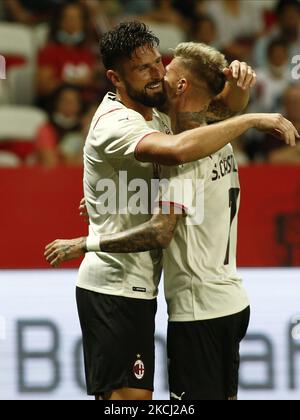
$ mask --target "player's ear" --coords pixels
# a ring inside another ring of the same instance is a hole
[[[180,95],[186,92],[188,85],[188,83],[186,79],[185,78],[181,78],[177,83],[177,95]]]
[[[117,72],[113,70],[108,70],[106,74],[108,79],[109,79],[112,84],[117,88],[121,86],[123,84],[119,75],[118,72]]]

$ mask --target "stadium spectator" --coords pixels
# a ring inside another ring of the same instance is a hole
[[[80,128],[80,121],[82,113],[83,105],[79,88],[72,86],[65,85],[58,88],[53,97],[53,106],[49,113],[49,122],[42,126],[37,134],[36,145],[38,163],[48,167],[52,167],[61,163],[79,163],[78,154],[82,154],[82,138]]]
[[[133,16],[134,15],[142,15],[149,12],[153,10],[154,7],[153,0],[142,1],[140,0],[123,0],[124,8],[124,14]]]
[[[188,31],[188,24],[185,18],[174,8],[172,0],[153,0],[155,8],[148,13],[140,17],[141,20],[149,22],[163,23],[172,24],[178,27],[184,31]]]
[[[251,53],[253,44],[257,38],[264,30],[264,24],[262,11],[260,7],[258,7],[257,2],[250,1],[228,0],[222,0],[218,1],[206,1],[206,12],[215,20],[217,27],[219,45],[230,59],[248,60]]]
[[[291,85],[286,91],[283,97],[283,113],[294,125],[299,131],[300,127],[300,85]],[[271,151],[269,155],[269,162],[275,164],[300,164],[300,146],[299,142],[296,149],[289,151],[287,147],[281,144],[276,142],[274,145],[274,150]]]
[[[290,63],[293,56],[299,54],[300,36],[300,0],[280,0],[277,5],[276,11],[278,22],[270,34],[266,35],[259,40],[256,45],[253,54],[253,59],[256,66],[262,67],[266,64],[267,56],[267,45],[275,38],[281,38],[286,41],[289,49],[289,61]]]
[[[0,2],[0,19],[1,21],[6,19],[6,15],[5,4],[2,2]]]
[[[79,0],[81,3],[87,10],[89,14],[89,18],[92,23],[92,33],[98,35],[97,44],[97,49],[98,47],[99,37],[105,32],[113,27],[116,22],[121,14],[124,13],[121,2],[118,0],[88,0],[90,1],[83,0]]]
[[[257,84],[254,93],[250,110],[254,112],[276,112],[280,105],[280,101],[284,92],[292,81],[289,59],[288,46],[284,39],[274,39],[269,44],[267,48],[267,59],[266,66],[257,70]]]
[[[78,3],[70,3],[59,9],[58,14],[53,20],[50,35],[50,42],[40,51],[38,59],[37,84],[37,89],[39,97],[39,104],[45,106],[48,97],[60,86],[65,83],[69,83],[84,88],[83,92],[86,98],[93,97],[95,86],[95,78],[96,60],[94,55],[89,48],[86,43],[88,35],[89,18],[88,13],[85,7]]]
[[[7,14],[9,19],[19,23],[25,24],[32,25],[48,21],[52,16],[53,10],[62,5],[66,3],[69,0],[45,0],[41,1],[33,0],[4,0],[5,10]]]
[[[204,43],[208,45],[216,47],[218,45],[217,38],[217,29],[214,20],[208,15],[203,15],[194,19],[193,23],[191,36],[195,42]]]
[[[78,131],[72,132],[64,136],[59,146],[59,150],[62,160],[64,164],[73,165],[83,165],[83,149],[85,141],[86,140],[92,119],[99,105],[91,104],[88,108],[83,114],[80,120],[80,130]]]
[[[36,82],[37,104],[46,110],[54,93],[61,86],[68,84],[78,86],[81,90],[83,100],[88,104],[102,99],[109,87],[101,61],[97,59],[99,38],[125,15],[141,15],[137,18],[164,24],[172,24],[179,28],[189,32],[189,39],[210,45],[225,52],[229,59],[236,58],[249,61],[247,57],[257,36],[264,29],[263,14],[268,9],[272,17],[269,23],[271,32],[259,39],[252,54],[256,63],[261,64],[257,70],[258,81],[249,110],[255,112],[275,112],[279,110],[280,97],[291,82],[291,76],[289,66],[292,56],[299,54],[300,36],[300,0],[262,0],[258,2],[247,0],[146,0],[44,0],[39,2],[35,0],[3,0],[1,4],[4,18],[31,25],[42,22],[50,22],[49,43],[39,52]],[[261,140],[256,133],[249,131],[245,142],[247,152],[251,159],[263,161],[269,158],[269,152],[261,148]],[[76,143],[73,136],[61,143],[69,152]],[[11,99],[2,85],[0,101],[3,105]],[[58,156],[58,162],[69,161],[62,159],[61,149]],[[168,58],[164,53],[163,58],[166,65]],[[276,16],[277,23],[271,26]]]
[[[245,150],[251,160],[257,162],[267,162],[275,164],[300,164],[300,152],[299,141],[297,147],[292,149],[290,153],[285,146],[275,137],[268,133],[257,134],[254,130],[250,130],[248,135],[243,136]],[[291,121],[299,131],[300,125],[300,84],[292,84],[285,91],[277,108],[277,110],[281,111],[283,115]]]
[[[203,0],[173,0],[172,4],[176,10],[184,16],[187,20],[191,21],[205,13],[205,1]]]

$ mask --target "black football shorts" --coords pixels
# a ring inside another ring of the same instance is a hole
[[[153,391],[155,348],[154,340],[155,326],[155,318],[157,307],[156,299],[151,300],[137,299],[101,294],[79,288],[77,288],[76,293],[78,311],[82,330],[84,355],[87,389],[88,395],[102,395],[124,387],[142,389]]]
[[[169,380],[171,399],[192,400],[228,400],[237,398],[238,386],[238,375],[240,358],[239,353],[240,342],[246,334],[249,323],[250,311],[249,307],[241,312],[230,316],[208,320],[188,322],[169,322],[168,329],[168,338]]]

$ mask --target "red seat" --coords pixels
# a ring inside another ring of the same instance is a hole
[[[0,151],[4,151],[12,153],[17,156],[18,156],[19,159],[25,163],[35,153],[35,142],[31,139],[32,140],[16,139],[11,139],[7,141],[0,141]]]

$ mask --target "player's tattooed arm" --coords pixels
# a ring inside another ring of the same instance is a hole
[[[100,243],[101,251],[112,253],[131,253],[142,252],[157,249],[163,249],[168,247],[172,239],[179,219],[183,215],[169,214],[165,215],[163,214],[153,215],[151,220],[141,225],[124,232],[106,235],[102,235]]]
[[[168,247],[172,239],[178,222],[183,216],[183,214],[176,214],[175,208],[171,207],[169,214],[162,214],[162,210],[159,214],[153,216],[148,222],[122,232],[110,234],[103,234],[99,239],[101,252],[118,253],[133,253],[149,251],[153,249],[163,249]],[[67,240],[57,240],[46,246],[45,253],[45,257],[48,263],[53,267],[57,267],[63,262],[83,256],[86,251],[86,237]]]

